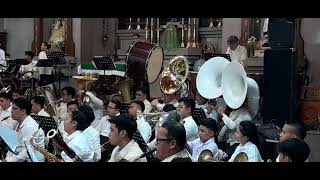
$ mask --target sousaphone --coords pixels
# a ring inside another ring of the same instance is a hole
[[[197,90],[201,96],[207,99],[214,99],[222,95],[221,80],[223,71],[230,62],[225,58],[221,57],[213,57],[204,63],[199,70],[196,81],[196,84]]]

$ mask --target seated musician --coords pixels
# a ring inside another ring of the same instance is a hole
[[[121,161],[138,162],[147,162],[146,158],[139,158],[143,153],[138,144],[133,140],[133,136],[134,134],[137,130],[137,123],[132,118],[127,115],[120,115],[110,119],[110,121],[111,125],[110,130],[111,128],[109,136],[111,145],[117,146],[113,149],[110,160],[107,162],[117,162]]]
[[[94,89],[96,88],[92,86],[90,86],[89,90],[85,92],[86,95],[90,97],[90,101],[89,105],[93,110],[94,108],[94,111],[95,119],[99,120],[103,117],[103,113],[104,105],[103,101],[97,97],[97,94]]]
[[[190,154],[187,152],[186,147],[186,132],[184,127],[180,122],[174,121],[166,121],[159,129],[157,133],[156,142],[156,158],[162,161],[163,162],[192,162]]]
[[[235,135],[236,140],[241,143],[236,147],[236,148],[234,152],[229,160],[229,162],[233,162],[235,157],[241,152],[243,152],[247,155],[248,159],[248,162],[263,162],[262,158],[259,151],[260,144],[259,143],[256,125],[251,121],[242,121],[237,128]]]
[[[64,129],[68,134],[66,141],[67,144],[76,154],[83,162],[93,162],[94,160],[94,151],[91,150],[90,144],[87,137],[83,132],[85,129],[89,127],[88,123],[87,122],[86,117],[82,112],[78,111],[74,111],[70,113],[69,112],[67,118],[65,121],[64,125]],[[73,162],[72,157],[70,157],[63,151],[61,154],[61,156],[65,162]]]
[[[19,89],[17,89],[13,91],[12,95],[12,99],[14,100],[18,98],[23,98],[24,97],[21,90]]]
[[[138,87],[136,90],[136,95],[135,93],[136,100],[140,101],[144,103],[145,109],[143,112],[144,113],[150,113],[150,112],[152,109],[151,103],[148,101],[147,96],[147,91],[145,87]]]
[[[191,141],[197,139],[198,137],[198,127],[192,116],[192,112],[194,111],[195,107],[195,103],[193,99],[185,97],[178,99],[179,104],[178,108],[181,116],[181,120],[180,122],[184,125],[186,133],[186,139],[187,141]]]
[[[44,110],[45,98],[42,96],[35,96],[31,98],[32,109],[31,110],[32,114],[38,115],[41,116],[50,117],[50,115]]]
[[[67,103],[72,100],[75,99],[76,92],[74,88],[69,86],[67,86],[61,89],[61,95],[62,101],[61,103],[57,105],[56,110],[57,108],[57,115],[56,115],[58,119],[57,118],[57,122],[59,125],[61,121],[66,118],[67,114]]]
[[[53,67],[38,67],[40,76],[39,83],[40,86],[42,86],[54,83],[54,77],[52,73],[53,73]],[[42,42],[41,45],[41,51],[38,56],[38,59],[44,60],[42,59],[48,59],[47,57],[47,53],[50,48],[51,47],[49,43],[45,42]]]
[[[199,138],[196,139],[187,143],[192,151],[192,158],[193,162],[197,162],[200,154],[203,150],[209,150],[212,152],[213,156],[213,157],[215,160],[218,152],[218,147],[216,143],[215,142],[215,138],[218,132],[218,123],[212,119],[205,119],[201,121],[200,120],[199,133]]]
[[[151,103],[152,106],[157,108],[159,111],[163,111],[163,107],[167,104],[172,104],[176,107],[178,107],[178,103],[177,101],[176,94],[163,94],[163,101],[164,101],[163,103],[158,100],[159,99],[154,99]]]
[[[94,161],[96,162],[100,160],[101,158],[101,153],[100,138],[99,133],[96,129],[91,126],[88,126],[83,132],[87,137],[91,148],[94,153]],[[88,124],[91,124],[95,118],[93,110],[90,106],[86,105],[80,105],[78,109],[86,116],[86,120]]]
[[[1,123],[12,129],[16,129],[18,122],[15,120],[13,120],[11,115],[12,109],[11,103],[12,99],[11,94],[10,92],[7,93],[5,92],[1,93],[0,94],[0,107],[2,111],[1,110],[0,117],[0,123]]]
[[[31,111],[31,104],[27,100],[22,98],[17,98],[19,99],[14,100],[12,106],[12,118],[16,120],[18,123],[16,130],[18,132],[19,142],[17,147],[13,153],[8,151],[5,158],[2,162],[20,162],[31,161],[29,154],[33,154],[36,159],[32,159],[33,161],[44,162],[44,155],[37,151],[31,148],[32,152],[27,150],[26,145],[30,145],[30,140],[34,135],[34,143],[43,148],[44,148],[44,142],[45,136],[43,130],[39,128],[39,124],[29,115]]]
[[[133,100],[128,111],[128,113],[132,118],[136,120],[137,124],[137,128],[145,142],[146,143],[148,143],[151,136],[151,127],[149,123],[147,122],[146,121],[144,117],[142,111],[143,113],[145,106],[144,108],[144,103],[141,101]]]
[[[279,161],[277,162],[306,162],[306,161],[309,156],[310,152],[310,148],[307,143],[301,140],[301,139],[294,138],[290,138],[280,142],[278,146],[279,148]]]
[[[285,123],[280,134],[280,137],[279,142],[281,142],[288,139],[292,138],[296,138],[301,140],[303,141],[305,139],[306,135],[306,131],[307,131],[303,124],[299,123]],[[278,162],[280,157],[278,156],[276,160]]]
[[[196,108],[202,108],[204,110],[207,117],[207,118],[211,118],[217,121],[218,119],[218,114],[216,110],[215,109],[215,105],[212,103],[207,101],[207,99],[206,99],[200,95],[198,91],[197,92],[195,98],[196,104]]]
[[[224,125],[220,131],[218,138],[218,141],[223,141],[226,136],[227,138],[226,153],[228,154],[228,158],[229,156],[230,158],[236,148],[239,144],[235,137],[235,133],[237,128],[241,121],[250,121],[253,119],[252,118],[248,111],[246,107],[246,102],[244,102],[241,107],[232,111],[229,115],[229,116],[225,114],[225,108],[221,107],[219,108],[218,112],[221,116],[224,123]]]
[[[36,78],[37,78],[37,74],[38,68],[36,67],[37,61],[34,60],[34,56],[35,56],[33,52],[31,51],[25,51],[25,60],[26,60],[30,63],[26,65],[21,65],[20,72],[24,75],[22,76],[26,79],[29,79],[33,77]]]
[[[78,110],[79,104],[77,100],[70,100],[67,104],[67,113],[71,113]],[[58,127],[58,129],[61,134],[63,138],[63,139],[67,139],[66,138],[68,135],[64,129],[64,124],[66,117],[64,117],[64,118],[61,122]],[[68,115],[66,114],[65,114],[66,116]]]

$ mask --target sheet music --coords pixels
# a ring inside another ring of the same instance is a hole
[[[19,137],[17,132],[0,123],[0,137],[2,138],[12,151],[13,152],[15,151],[17,146],[18,146],[19,141]]]

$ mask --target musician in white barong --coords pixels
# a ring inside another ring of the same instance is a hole
[[[18,124],[18,122],[17,121],[12,119],[11,113],[12,109],[11,103],[12,97],[10,93],[9,93],[4,92],[0,94],[0,106],[1,110],[0,117],[0,123],[5,125],[11,129],[15,130]]]
[[[184,126],[186,131],[186,139],[187,141],[191,141],[197,139],[198,137],[198,127],[192,116],[192,113],[195,107],[195,103],[193,99],[185,97],[178,99],[179,104],[178,108],[181,116],[181,122]]]
[[[147,91],[145,87],[138,87],[136,90],[136,95],[135,93],[136,100],[140,101],[144,103],[145,109],[143,112],[144,113],[150,113],[151,109],[152,111],[152,106],[150,102],[148,101],[147,96]]]
[[[31,98],[31,102],[32,108],[31,110],[32,114],[40,116],[50,117],[50,115],[44,110],[45,98],[42,96],[35,96]]]

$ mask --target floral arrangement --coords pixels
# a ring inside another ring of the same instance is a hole
[[[252,36],[248,39],[247,43],[247,47],[248,57],[250,57],[254,56],[254,53],[255,49],[259,49],[260,44],[254,36]]]

